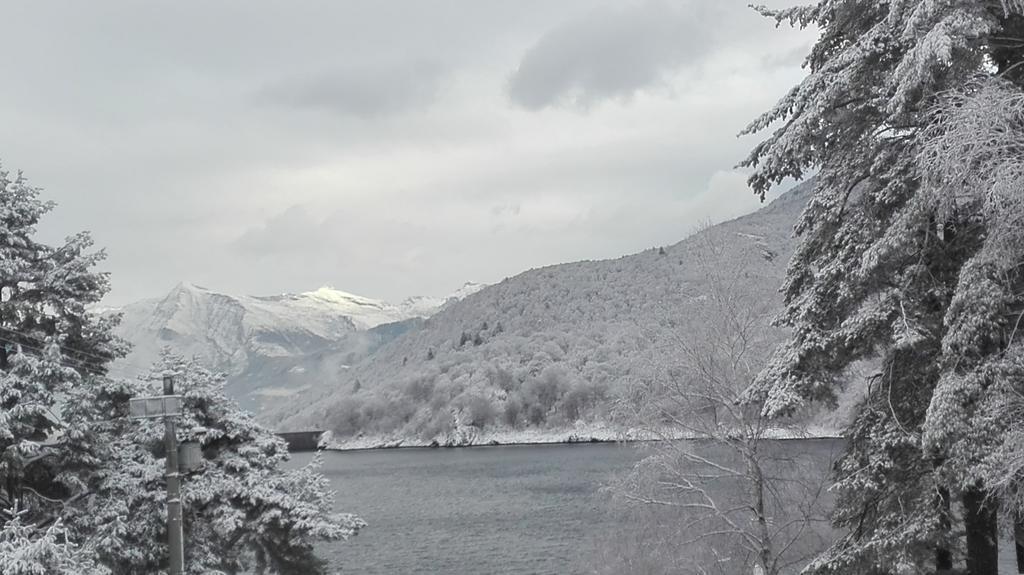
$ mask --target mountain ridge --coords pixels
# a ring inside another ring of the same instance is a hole
[[[125,376],[144,370],[157,359],[162,348],[167,347],[180,354],[197,357],[210,368],[227,374],[227,391],[247,407],[259,411],[262,407],[261,390],[270,388],[272,397],[288,396],[288,391],[313,385],[320,377],[332,377],[337,368],[321,364],[324,357],[339,357],[350,363],[456,299],[480,289],[482,285],[469,282],[451,296],[411,298],[397,305],[326,287],[308,292],[260,296],[226,294],[187,282],[180,282],[163,297],[140,300],[118,308],[104,308],[100,314],[121,314],[121,321],[114,333],[133,344],[128,356],[112,363],[111,374]]]
[[[677,243],[613,259],[574,262],[531,269],[479,291],[442,310],[351,366],[337,380],[307,391],[267,416],[282,429],[314,427],[333,431],[340,441],[378,437],[381,444],[459,444],[460,439],[484,428],[531,429],[556,426],[602,424],[610,420],[610,402],[633,379],[652,376],[654,370],[666,368],[662,347],[675,331],[687,328],[686,310],[701,298],[702,279],[692,269],[701,240],[721,244],[723,257],[743,267],[752,287],[782,309],[778,289],[795,244],[792,229],[808,198],[812,183],[804,182],[753,213],[693,233]]]

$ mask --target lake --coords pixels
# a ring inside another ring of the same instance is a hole
[[[400,449],[324,453],[324,472],[337,492],[336,509],[360,515],[370,525],[353,539],[324,546],[320,551],[331,562],[332,572],[368,574],[560,574],[580,572],[588,557],[604,543],[631,529],[631,515],[619,506],[611,505],[608,496],[599,489],[617,474],[628,470],[647,452],[631,444],[580,444],[572,445],[480,447],[453,449]],[[832,440],[778,442],[782,451],[810,454],[827,466],[827,461],[839,448],[839,442]],[[305,464],[312,454],[295,454],[292,464]]]

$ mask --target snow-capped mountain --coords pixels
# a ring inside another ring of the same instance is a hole
[[[606,421],[610,407],[632,379],[648,377],[653,370],[668,370],[673,342],[692,325],[695,308],[707,294],[707,278],[696,264],[709,243],[717,246],[713,261],[725,267],[742,270],[743,282],[764,301],[782,306],[778,290],[795,243],[792,230],[813,185],[805,182],[755,213],[705,229],[678,243],[611,260],[577,262],[530,270],[461,299],[390,341],[342,373],[334,382],[307,391],[267,418],[284,429],[313,428],[333,430],[338,438],[381,437],[394,442],[447,442],[465,422],[475,429],[531,429]]]
[[[450,302],[459,300],[482,289],[485,285],[472,282],[468,282],[447,297],[416,296],[407,298],[397,305],[352,294],[328,287],[323,287],[317,290],[296,295],[280,296],[297,305],[321,308],[327,306],[331,313],[340,313],[348,317],[359,329],[369,329],[382,324],[398,322],[417,317],[424,318],[431,316]]]
[[[451,296],[411,298],[397,305],[325,287],[309,292],[268,296],[229,295],[188,283],[180,283],[162,298],[142,300],[120,308],[106,309],[102,313],[122,313],[122,321],[115,332],[132,344],[131,354],[113,365],[112,372],[126,377],[144,373],[157,358],[162,348],[169,347],[178,353],[199,358],[210,367],[228,374],[228,390],[248,407],[261,407],[262,399],[284,396],[322,380],[336,377],[338,370],[364,356],[420,319],[428,317],[452,302],[480,289],[480,284],[468,283]],[[330,364],[320,365],[324,357],[332,357]]]

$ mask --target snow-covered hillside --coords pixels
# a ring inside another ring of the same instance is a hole
[[[440,298],[412,298],[396,305],[325,287],[311,292],[261,297],[228,295],[182,282],[163,298],[139,301],[118,309],[107,309],[104,313],[121,313],[123,318],[116,332],[133,345],[130,355],[114,364],[113,374],[131,376],[146,371],[165,345],[187,356],[199,356],[209,367],[228,373],[228,391],[249,407],[258,409],[267,403],[324,380],[332,380],[351,363],[366,355],[424,317],[428,317],[449,303],[484,286],[468,283],[452,296]]]
[[[302,394],[270,418],[283,428],[315,427],[332,430],[337,438],[375,436],[394,442],[446,442],[463,428],[497,427],[514,428],[562,427],[608,419],[609,405],[632,379],[648,377],[671,361],[671,342],[688,328],[688,311],[703,298],[702,277],[693,265],[698,251],[709,242],[719,247],[722,264],[742,268],[745,281],[765,298],[779,300],[778,289],[795,242],[791,230],[809,194],[807,183],[785,194],[756,213],[708,228],[676,244],[613,260],[576,262],[531,270],[472,294],[389,342],[331,382]]]

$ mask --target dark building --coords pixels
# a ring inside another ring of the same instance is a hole
[[[289,452],[314,451],[318,448],[319,441],[324,432],[322,431],[302,431],[298,432],[287,432],[277,434],[287,442]]]

